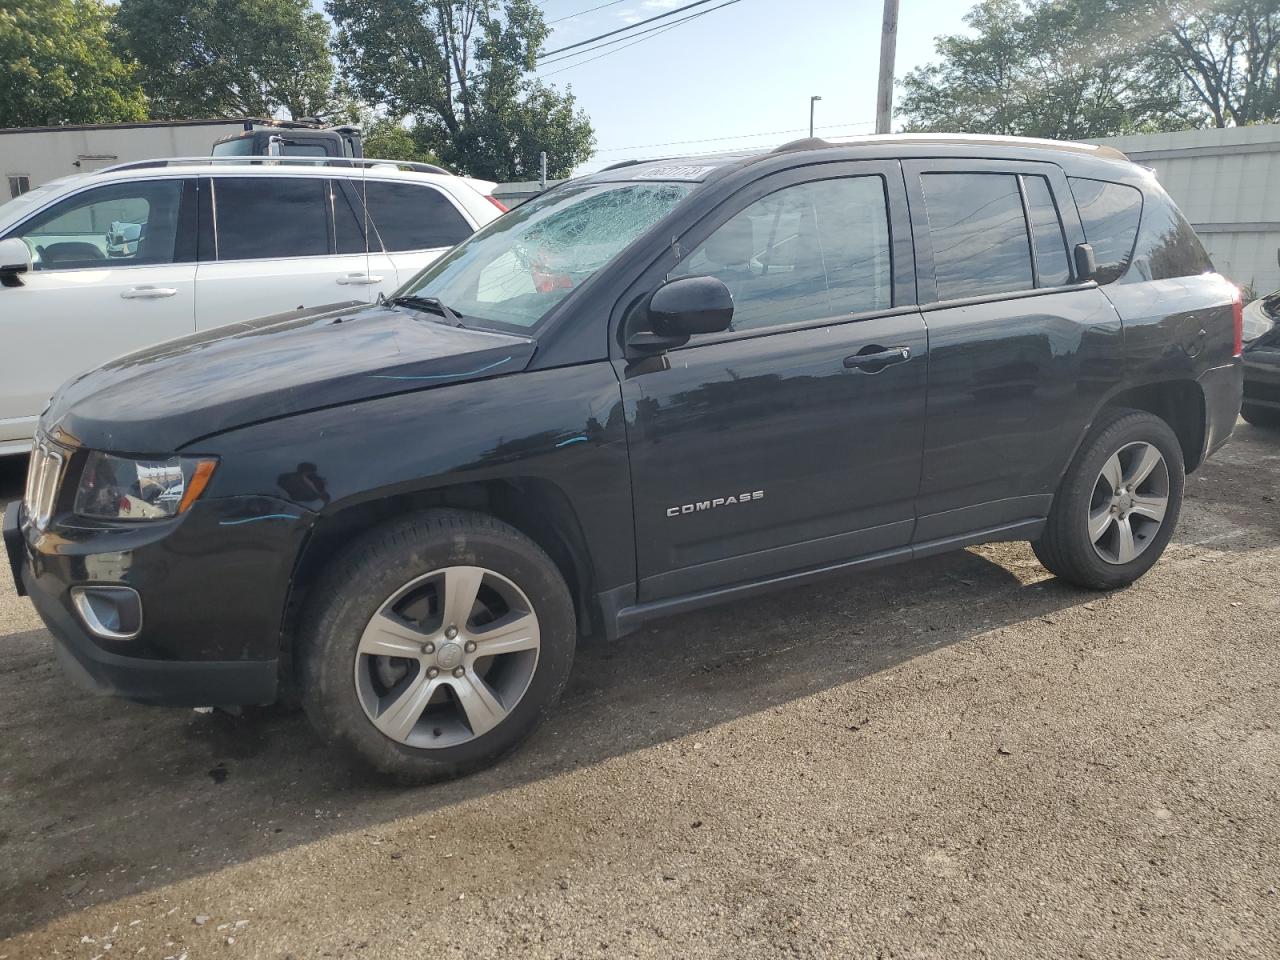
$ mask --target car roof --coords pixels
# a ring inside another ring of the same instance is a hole
[[[153,161],[142,161],[123,164],[80,175],[76,180],[91,179],[95,182],[175,176],[211,175],[260,176],[311,176],[359,179],[367,177],[382,179],[398,179],[414,182],[456,182],[460,180],[478,183],[489,183],[444,172],[428,172],[400,168],[395,161],[326,162],[318,159],[283,157],[191,157],[187,158],[164,158]]]
[[[395,166],[399,161],[362,160],[332,163],[288,157],[196,158],[171,158],[127,163],[57,179],[40,186],[50,200],[91,185],[174,177],[208,176],[265,177],[332,177],[350,179],[398,180],[408,183],[431,184],[452,195],[461,202],[471,204],[464,196],[478,199],[491,194],[497,184],[491,181],[450,174],[405,169]],[[0,213],[0,226],[6,226],[28,213],[6,203]]]
[[[787,143],[768,151],[756,152],[741,151],[621,161],[599,171],[576,178],[576,182],[593,182],[660,180],[696,182],[709,182],[750,165],[794,154],[828,154],[821,159],[879,159],[933,156],[1003,159],[1042,159],[1053,154],[1129,164],[1126,155],[1112,147],[1081,142],[1019,137],[954,133],[924,134],[906,133],[863,136],[835,139],[808,138]]]

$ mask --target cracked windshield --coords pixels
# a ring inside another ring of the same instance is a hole
[[[692,190],[691,183],[593,183],[560,189],[518,207],[441,259],[404,290],[403,295],[436,298],[464,319],[531,328],[560,301],[671,210]]]

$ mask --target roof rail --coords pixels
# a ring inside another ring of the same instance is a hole
[[[451,175],[451,171],[436,165],[417,162],[374,158],[273,156],[254,155],[250,156],[229,156],[216,156],[161,158],[117,164],[92,172],[96,174],[126,170],[206,164],[217,165],[235,165],[310,166],[374,168],[388,166],[413,172]]]
[[[653,162],[664,158],[647,158],[645,159],[633,159],[618,161],[595,172],[604,172],[643,163]]]
[[[955,133],[900,133],[886,134],[855,135],[834,140],[807,138],[786,143],[774,149],[771,153],[779,153],[864,144],[917,144],[999,146],[1019,146],[1079,153],[1112,159],[1129,160],[1126,155],[1114,147],[1083,142],[997,135]]]

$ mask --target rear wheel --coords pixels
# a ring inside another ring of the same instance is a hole
[[[378,527],[338,558],[315,589],[301,640],[303,701],[311,720],[321,733],[379,770],[407,782],[426,782],[466,773],[489,764],[528,736],[551,708],[569,675],[576,634],[572,599],[556,566],[539,547],[514,529],[484,515],[452,511],[433,511]]]
[[[1280,410],[1269,407],[1264,407],[1248,403],[1243,403],[1241,411],[1241,415],[1246,422],[1259,427],[1280,427]]]
[[[1172,535],[1180,513],[1184,482],[1183,456],[1177,439],[1165,421],[1143,411],[1117,410],[1109,413],[1092,431],[1065,475],[1041,537],[1031,545],[1045,567],[1064,580],[1092,589],[1110,589],[1133,583],[1157,561]]]

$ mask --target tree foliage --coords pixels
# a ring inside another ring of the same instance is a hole
[[[901,82],[900,112],[910,130],[952,130],[1065,138],[1077,138],[1266,121],[1280,116],[1277,59],[1280,53],[1280,2],[1264,0],[1108,0],[983,0],[965,17],[971,33],[937,38],[938,62],[914,70]]]
[[[1135,18],[1147,15],[1156,52],[1173,60],[1194,101],[1218,127],[1275,121],[1280,115],[1280,4],[1275,0],[1238,0],[1208,4],[1202,2],[1134,2],[1129,15]]]
[[[334,76],[328,24],[322,14],[312,10],[307,0],[121,0],[117,19],[119,47],[140,64],[140,75],[155,117],[165,119],[244,116],[275,116],[283,112],[295,117],[322,114],[332,105]]]
[[[537,175],[540,151],[547,151],[550,176],[565,176],[592,152],[595,137],[587,117],[576,107],[572,92],[560,92],[531,76],[538,52],[548,33],[540,8],[528,0],[331,0],[326,7],[338,28],[336,47],[338,57],[358,96],[367,103],[385,107],[391,115],[413,117],[412,136],[420,151],[433,153],[446,164],[470,175],[498,180],[530,179]]]
[[[122,122],[146,119],[147,108],[132,65],[113,53],[107,36],[112,12],[101,0],[0,0],[0,127]]]

